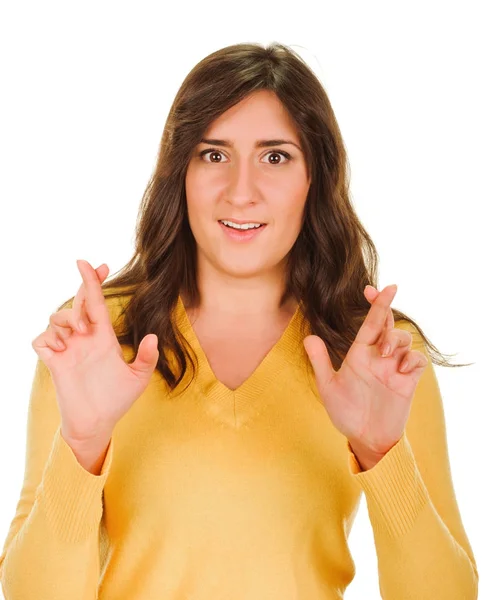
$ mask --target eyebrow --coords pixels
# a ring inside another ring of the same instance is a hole
[[[259,148],[276,146],[288,144],[296,146],[301,152],[302,150],[299,145],[289,140],[279,139],[272,139],[268,140],[256,140],[255,147]],[[200,143],[204,143],[212,145],[222,146],[227,147],[232,147],[233,143],[230,140],[205,138],[200,140]]]

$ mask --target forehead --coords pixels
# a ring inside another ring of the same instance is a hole
[[[299,142],[296,124],[275,93],[269,90],[261,90],[253,93],[226,111],[210,124],[205,133],[204,137],[230,138],[232,142],[236,136],[246,138],[257,139],[290,137]]]

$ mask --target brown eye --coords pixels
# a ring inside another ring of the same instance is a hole
[[[290,154],[284,151],[278,150],[274,150],[269,152],[264,156],[276,155],[280,155],[287,159],[284,161],[278,160],[274,162],[269,162],[270,164],[275,166],[289,162],[292,158]],[[222,152],[216,149],[208,149],[200,152],[199,156],[202,157],[206,155],[214,155],[218,157],[223,156]],[[212,163],[220,164],[220,159],[219,160],[215,160],[205,161]]]
[[[212,150],[205,150],[199,153],[201,158],[207,154],[209,154],[218,156],[222,156],[222,153],[219,151],[214,149]],[[217,160],[213,160],[211,161],[205,161],[207,162],[211,162],[216,163],[221,162]]]
[[[281,155],[285,157],[286,159],[284,163],[290,162],[288,161],[292,158],[291,157],[288,152],[277,150],[268,153],[266,156],[271,155]],[[283,164],[283,162],[283,161],[278,160],[275,162],[269,162],[274,165]]]

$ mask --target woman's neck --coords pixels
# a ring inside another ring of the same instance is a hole
[[[181,297],[189,319],[192,323],[200,321],[202,324],[207,323],[210,328],[218,330],[231,330],[232,326],[237,330],[247,331],[252,329],[261,331],[272,326],[284,328],[287,325],[297,309],[298,303],[294,297],[290,297],[284,302],[283,306],[276,311],[267,314],[264,312],[243,314],[239,312],[226,313],[215,310],[211,308],[207,309],[203,307],[192,307],[183,293],[180,293]]]

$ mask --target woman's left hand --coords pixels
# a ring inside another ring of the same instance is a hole
[[[353,451],[364,470],[373,467],[402,437],[410,412],[412,400],[419,380],[429,361],[422,352],[411,350],[412,338],[411,333],[394,327],[394,319],[390,306],[397,291],[397,286],[388,286],[380,292],[371,286],[366,286],[364,294],[371,305],[370,309],[339,370],[335,371],[324,343],[320,337],[313,335],[307,336],[303,342],[314,370],[318,391],[333,424],[348,440]],[[387,358],[381,355],[387,344],[391,347]]]

